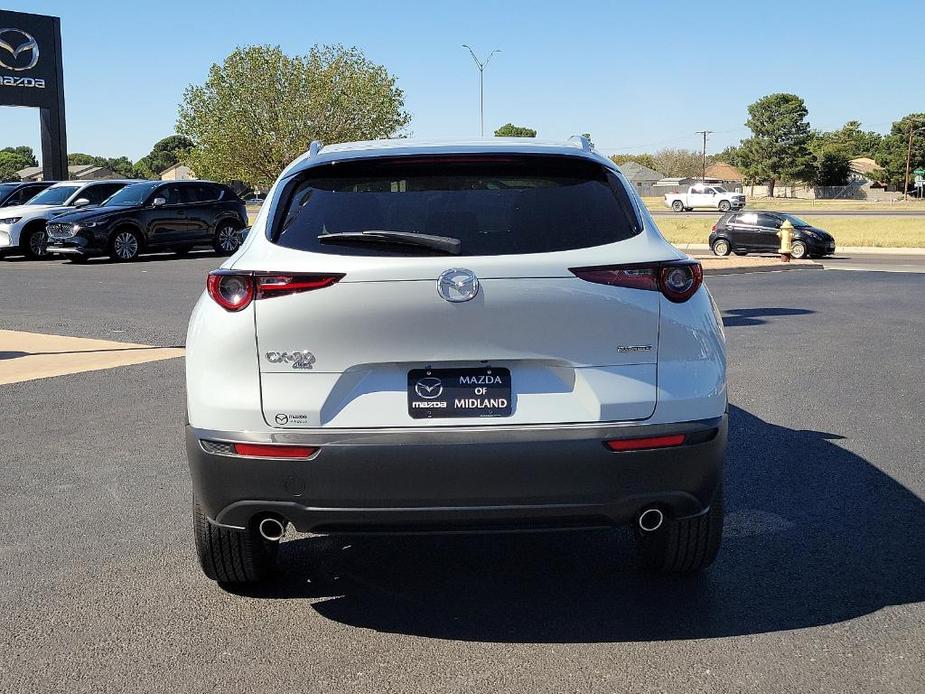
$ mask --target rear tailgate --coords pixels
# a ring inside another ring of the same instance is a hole
[[[258,301],[256,311],[264,412],[269,424],[281,426],[341,426],[348,427],[507,423],[587,422],[644,419],[654,411],[659,294],[595,284],[564,278],[483,279],[477,297],[464,303],[450,303],[438,296],[435,280],[341,283],[322,290]],[[413,420],[408,411],[408,373],[414,369],[489,366],[510,370],[513,411],[509,418]],[[309,351],[314,359],[308,369],[275,356],[283,352]]]

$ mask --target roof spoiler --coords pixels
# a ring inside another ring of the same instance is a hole
[[[574,143],[580,146],[584,152],[590,152],[593,150],[593,146],[591,142],[588,138],[583,135],[572,135],[568,140],[569,142]]]
[[[315,140],[310,143],[308,153],[309,157],[313,157],[317,156],[323,147],[323,143],[319,140]]]

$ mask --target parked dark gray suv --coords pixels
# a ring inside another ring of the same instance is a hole
[[[131,261],[143,252],[170,250],[183,254],[198,245],[208,245],[221,255],[229,255],[237,250],[243,240],[243,231],[247,226],[248,217],[244,203],[229,187],[208,181],[178,181],[174,182],[143,182],[127,186],[95,209],[62,215],[47,225],[49,253],[68,256],[75,261],[98,255],[108,255],[115,261]]]

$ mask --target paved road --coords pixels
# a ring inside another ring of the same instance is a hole
[[[879,254],[857,254],[847,253],[825,258],[820,261],[826,269],[879,271],[884,272],[917,273],[925,273],[925,255]]]
[[[844,210],[821,207],[809,207],[804,209],[778,209],[778,211],[800,216],[887,216],[900,216],[921,217],[925,216],[925,206],[921,209],[905,210],[880,209],[870,210]],[[687,212],[677,213],[668,208],[654,207],[649,209],[653,216],[667,215],[688,216],[719,216],[723,214],[717,210],[694,210]],[[747,209],[768,209],[759,205],[753,206]]]
[[[295,538],[282,546],[283,578],[261,590],[228,594],[202,578],[191,555],[188,481],[180,435],[184,404],[181,359],[0,386],[5,437],[0,444],[0,522],[3,528],[0,603],[0,691],[179,692],[183,691],[542,692],[682,691],[687,692],[921,692],[925,687],[925,543],[925,475],[922,374],[925,369],[925,277],[912,273],[794,272],[708,278],[725,316],[730,357],[731,431],[727,478],[729,502],[724,548],[712,571],[693,579],[658,579],[636,572],[626,532],[463,538],[352,539]],[[214,256],[129,265],[0,264],[0,292],[6,299],[0,326],[164,345],[181,343],[188,314]]]

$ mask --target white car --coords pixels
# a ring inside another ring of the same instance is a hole
[[[727,426],[725,346],[720,317],[702,278],[701,265],[668,244],[618,168],[580,138],[564,143],[500,139],[440,144],[398,140],[313,147],[280,175],[242,248],[210,276],[192,315],[186,344],[187,448],[194,490],[194,534],[205,575],[222,583],[250,582],[267,576],[286,528],[321,533],[532,530],[633,524],[643,566],[669,572],[694,572],[711,564],[719,548],[723,520],[722,475]]]
[[[746,197],[743,193],[727,191],[722,185],[713,185],[697,184],[688,188],[688,193],[664,194],[664,204],[676,212],[689,211],[695,209],[713,209],[726,212],[732,209],[740,209],[746,205]]]
[[[43,257],[47,255],[46,223],[55,217],[78,208],[97,205],[125,186],[138,181],[124,180],[96,180],[92,181],[62,181],[47,188],[29,200],[24,205],[0,208],[0,257],[10,254],[21,254],[31,258]]]

